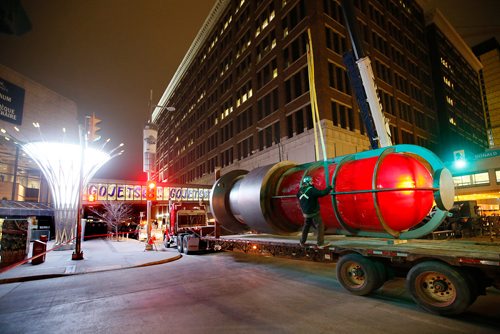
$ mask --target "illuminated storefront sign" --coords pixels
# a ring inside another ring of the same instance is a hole
[[[99,201],[109,200],[128,201],[146,201],[146,185],[132,185],[112,184],[102,183],[98,184],[90,183],[84,190],[84,199],[88,198],[89,195],[94,195],[94,198]],[[201,200],[208,201],[210,193],[210,188],[188,187],[165,187],[158,185],[157,188],[157,201],[197,201]]]

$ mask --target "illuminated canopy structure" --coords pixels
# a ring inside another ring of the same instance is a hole
[[[53,198],[55,221],[56,245],[61,245],[61,249],[70,249],[74,248],[74,243],[76,230],[77,216],[79,207],[80,185],[80,176],[84,187],[99,169],[113,157],[111,154],[95,148],[85,148],[82,155],[81,145],[73,144],[40,141],[42,142],[32,142],[21,145],[24,151],[34,160],[41,170],[49,185]],[[83,172],[79,173],[82,165]]]

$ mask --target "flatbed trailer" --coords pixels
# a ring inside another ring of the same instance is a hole
[[[336,269],[337,278],[343,287],[355,295],[367,295],[378,289],[387,281],[395,277],[406,277],[406,287],[418,305],[430,312],[442,315],[453,315],[462,313],[475,301],[478,296],[486,294],[486,288],[492,286],[500,290],[500,242],[473,240],[427,240],[419,239],[403,240],[368,237],[357,237],[336,235],[324,237],[329,246],[322,248],[310,243],[303,247],[299,245],[298,236],[281,236],[261,234],[253,234],[233,235],[216,237],[209,232],[204,235],[185,234],[185,247],[178,250],[188,254],[201,250],[216,251],[234,251],[257,255],[273,256],[327,262],[337,262]]]

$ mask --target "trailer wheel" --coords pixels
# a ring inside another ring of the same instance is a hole
[[[375,265],[379,278],[377,283],[374,288],[374,290],[376,290],[380,288],[386,282],[388,278],[387,268],[386,267],[382,262],[376,261],[372,261]]]
[[[182,235],[178,235],[176,239],[177,249],[179,253],[183,253],[184,250],[183,247],[184,234],[180,234]]]
[[[184,235],[182,238],[182,242],[181,242],[183,246],[182,249],[183,247],[183,253],[187,255],[191,254],[191,253],[188,249],[188,239],[189,239],[188,235]]]
[[[459,270],[441,262],[433,261],[427,261],[416,265],[408,272],[406,285],[414,300],[420,307],[432,313],[443,315],[453,315],[463,313],[473,301],[474,293],[468,284],[469,280],[467,276]]]
[[[361,296],[369,294],[383,285],[384,280],[381,273],[386,271],[382,263],[378,263],[382,266],[377,265],[376,262],[369,259],[359,254],[348,254],[341,257],[337,263],[336,270],[337,278],[342,286],[347,290],[356,295],[360,295]]]

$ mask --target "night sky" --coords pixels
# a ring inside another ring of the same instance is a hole
[[[150,112],[148,108],[150,90],[153,89],[153,104],[157,103],[216,0],[42,0],[23,0],[22,3],[33,25],[32,31],[20,36],[0,34],[0,63],[76,102],[78,106],[80,117],[94,113],[102,120],[100,124],[102,140],[109,137],[116,146],[122,141],[125,145],[125,154],[106,165],[97,177],[120,179],[145,180],[147,176],[142,171],[142,130]],[[470,46],[494,36],[500,41],[500,0],[428,0],[437,5]]]

